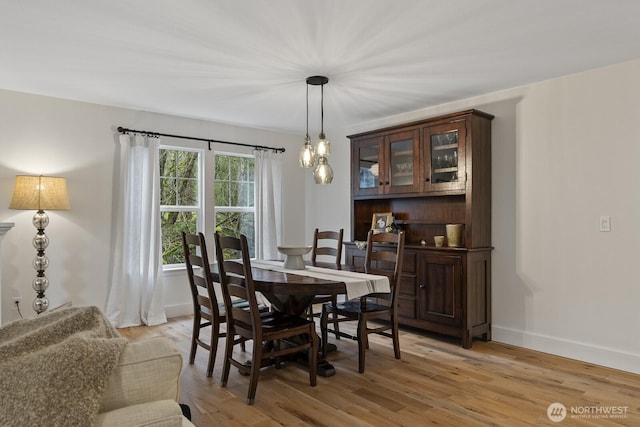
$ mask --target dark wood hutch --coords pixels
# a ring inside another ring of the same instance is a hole
[[[464,348],[471,348],[473,336],[491,340],[491,123],[493,116],[474,109],[407,124],[351,135],[351,218],[352,242],[346,242],[346,264],[363,265],[365,251],[357,248],[354,241],[365,241],[374,213],[392,212],[395,223],[406,233],[405,258],[400,293],[400,323],[425,330],[460,338]],[[435,247],[433,236],[445,234],[445,224],[464,224],[462,247]]]

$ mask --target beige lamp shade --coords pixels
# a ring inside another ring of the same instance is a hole
[[[14,190],[11,202],[9,208],[19,210],[66,210],[70,209],[65,178],[42,176],[30,176],[18,175],[16,177]]]

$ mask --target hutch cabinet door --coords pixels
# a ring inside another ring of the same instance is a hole
[[[420,254],[418,260],[418,273],[417,277],[418,283],[418,319],[439,324],[454,326],[462,326],[462,304],[463,261],[461,256],[426,254]]]
[[[465,152],[466,130],[466,121],[461,120],[456,122],[432,126],[423,128],[422,151],[421,155],[423,162],[421,171],[423,179],[422,191],[426,192],[460,190],[465,190],[466,182],[466,159]]]
[[[383,182],[384,188],[384,193],[390,193],[394,194],[416,192],[420,190],[419,179],[418,181],[419,163],[418,153],[419,151],[419,130],[416,129],[389,134],[385,138],[385,158],[388,159],[385,166],[387,179]]]
[[[351,152],[352,172],[352,196],[376,195],[382,192],[383,188],[380,183],[386,179],[386,170],[382,164],[383,160],[383,146],[384,138],[380,136],[352,141],[352,154]]]

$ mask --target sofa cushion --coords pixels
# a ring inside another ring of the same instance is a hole
[[[183,358],[171,340],[165,337],[156,337],[141,341],[129,343],[122,352],[120,359],[108,380],[103,393],[100,408],[100,413],[127,406],[160,400],[170,400],[177,401],[179,392],[179,381]]]

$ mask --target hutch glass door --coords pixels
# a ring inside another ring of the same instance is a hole
[[[426,190],[436,191],[464,189],[466,180],[465,171],[465,153],[464,149],[465,133],[465,129],[463,124],[454,123],[452,124],[431,127],[426,129],[424,137],[428,155],[425,173],[425,184]]]
[[[381,161],[382,147],[383,138],[375,137],[377,138],[364,139],[353,145],[352,151],[353,175],[352,179],[354,195],[368,195],[377,194],[380,189],[380,181],[384,179],[384,168],[380,165]]]

